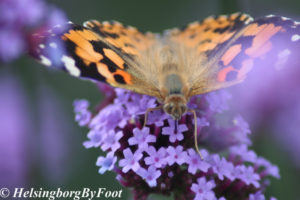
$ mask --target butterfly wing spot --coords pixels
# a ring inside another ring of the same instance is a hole
[[[275,69],[278,70],[282,69],[288,60],[290,55],[291,55],[292,51],[291,53],[291,50],[287,49],[285,49],[283,50],[278,53],[278,57],[277,61],[275,65]]]
[[[42,55],[40,55],[40,62],[45,65],[47,66],[51,66],[52,64],[51,60],[46,57]]]
[[[67,32],[63,37],[66,41],[68,39],[74,43],[76,47],[75,49],[75,53],[85,61],[87,65],[91,62],[96,62],[102,59],[103,57],[101,53],[99,53],[96,51],[92,41],[96,41],[100,39],[92,33],[90,32],[92,31],[87,30],[79,31],[81,30],[73,31],[75,30],[70,30],[68,34]]]
[[[71,75],[77,77],[81,76],[80,75],[80,70],[78,68],[77,66],[76,68],[75,61],[72,57],[67,56],[63,56],[61,60],[64,64],[65,68],[70,74]]]
[[[39,47],[39,48],[44,49],[45,47],[45,45],[44,44],[40,44]]]
[[[253,59],[249,58],[245,60],[242,63],[242,65],[238,72],[237,77],[238,80],[243,80],[245,78],[246,74],[252,70],[254,63]]]
[[[124,76],[118,75],[120,74],[115,74],[114,77],[115,81],[121,84],[126,84],[126,82],[123,77]]]
[[[235,78],[237,75],[238,70],[232,67],[233,66],[229,66],[225,68],[224,68],[218,72],[218,76],[217,78],[218,82],[223,82],[231,80],[233,80],[233,76]]]
[[[224,65],[228,65],[241,51],[242,49],[242,45],[241,44],[238,44],[231,46],[225,53],[222,57],[221,60],[221,62],[222,60]]]
[[[295,42],[299,40],[300,39],[300,35],[296,34],[294,34],[293,36],[292,34],[291,41],[294,42]]]
[[[119,68],[124,69],[124,65],[125,63],[124,61],[117,53],[110,49],[104,48],[103,51],[105,56],[107,57],[116,64]]]
[[[131,84],[133,84],[132,77],[129,73],[126,72],[121,70],[118,70],[114,73],[112,74],[118,78],[116,79],[115,80],[115,81],[121,84],[133,85]],[[121,75],[122,79],[120,77]]]
[[[48,45],[53,48],[57,48],[57,44],[53,42],[52,42]]]
[[[291,18],[285,17],[281,17],[281,18],[283,21],[290,20],[291,20]]]

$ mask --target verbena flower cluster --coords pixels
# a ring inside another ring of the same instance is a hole
[[[17,58],[22,54],[23,54],[32,47],[31,35],[36,32],[37,33],[41,31],[47,30],[58,24],[62,24],[66,22],[66,19],[64,13],[56,8],[47,5],[45,1],[41,0],[0,0],[0,11],[1,15],[0,22],[1,29],[0,30],[0,61],[5,62],[12,61]]]
[[[257,156],[255,152],[249,149],[251,142],[249,136],[251,132],[247,122],[239,115],[230,115],[226,112],[231,95],[223,90],[197,96],[191,98],[188,107],[197,110],[197,127],[200,150],[205,160],[201,160],[194,147],[194,123],[192,114],[186,113],[177,123],[162,111],[155,111],[149,114],[147,125],[143,127],[146,109],[159,106],[155,98],[121,89],[112,89],[101,86],[102,91],[109,93],[108,97],[96,112],[89,111],[89,102],[85,100],[75,100],[74,105],[76,120],[80,126],[87,126],[90,130],[88,134],[88,141],[83,143],[86,148],[98,148],[108,153],[104,156],[100,156],[96,162],[100,174],[110,171],[117,173],[117,179],[124,187],[132,188],[135,200],[145,200],[151,194],[173,195],[176,200],[191,199],[205,199],[209,200],[220,199],[247,199],[252,200],[265,199],[263,193],[269,182],[269,177],[280,178],[278,168],[262,157]]]

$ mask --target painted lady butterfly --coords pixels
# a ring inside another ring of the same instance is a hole
[[[187,103],[191,96],[205,93],[242,82],[258,60],[263,62],[265,57],[273,58],[270,65],[285,64],[285,61],[296,62],[297,55],[293,55],[300,49],[300,29],[299,23],[284,17],[268,16],[255,20],[245,14],[236,13],[228,16],[209,17],[201,22],[194,22],[181,29],[166,30],[164,34],[142,33],[135,28],[123,25],[114,21],[101,23],[95,20],[85,22],[83,26],[70,23],[66,29],[60,34],[56,34],[54,30],[62,30],[59,25],[51,31],[36,37],[39,45],[30,53],[43,64],[52,67],[59,67],[74,76],[108,83],[109,85],[156,97],[162,106],[148,110],[162,109],[178,121],[185,112],[191,112],[196,116],[195,111],[187,108]],[[195,146],[199,153],[196,137],[197,132],[195,128]]]

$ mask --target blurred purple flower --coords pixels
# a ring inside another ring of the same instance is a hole
[[[97,131],[92,129],[93,130],[90,130],[87,136],[89,139],[89,141],[85,141],[83,144],[86,148],[97,147],[99,147],[102,143],[103,139],[103,135]]]
[[[217,195],[221,200],[229,197],[237,199],[247,199],[249,194],[259,191],[264,191],[267,185],[269,176],[279,177],[278,168],[266,162],[256,155],[254,151],[248,149],[251,144],[249,137],[251,132],[247,123],[240,115],[226,115],[225,110],[229,108],[227,103],[231,95],[224,91],[219,91],[191,98],[189,105],[197,111],[198,133],[198,138],[202,148],[213,149],[216,153],[209,152],[204,149],[200,150],[205,160],[201,160],[199,155],[194,149],[194,120],[192,115],[188,114],[183,116],[177,124],[167,115],[161,111],[150,112],[146,127],[142,127],[147,109],[159,105],[155,98],[120,89],[114,89],[115,93],[110,95],[115,97],[109,104],[98,111],[86,126],[91,129],[88,135],[89,141],[85,142],[85,146],[92,147],[105,146],[111,146],[111,142],[104,140],[109,137],[116,137],[116,132],[122,133],[122,137],[117,139],[119,145],[114,150],[114,154],[120,162],[114,165],[114,171],[118,174],[117,179],[123,186],[133,188],[134,199],[145,200],[149,194],[153,193],[175,195],[178,200],[185,199],[216,199]],[[87,108],[85,102],[83,106],[75,106],[76,113],[80,112],[80,107],[85,113]],[[109,152],[109,147],[102,150]],[[223,157],[219,155],[228,155]]]
[[[22,84],[8,76],[0,76],[0,89],[1,93],[0,98],[0,169],[0,188],[5,187],[11,189],[17,186],[26,186],[27,182],[26,182],[29,171],[30,159],[30,149],[26,141],[30,141],[30,137],[28,136],[31,132],[30,120],[32,116],[28,116],[28,110],[26,109],[27,101],[26,97],[24,95],[24,89],[22,88]]]
[[[56,94],[48,87],[42,84],[38,89],[38,106],[39,124],[40,124],[39,128],[36,132],[40,134],[38,142],[36,142],[42,145],[34,152],[40,152],[36,155],[41,159],[42,171],[43,175],[49,180],[53,183],[57,184],[62,182],[68,175],[68,169],[64,162],[71,162],[70,154],[69,150],[71,146],[71,142],[64,142],[67,141],[71,141],[71,136],[67,134],[73,132],[71,127],[68,125],[71,123],[66,116],[66,111],[64,107],[60,104],[60,100]]]
[[[232,108],[239,111],[247,120],[251,125],[252,132],[258,135],[266,133],[266,131],[260,131],[263,130],[268,130],[268,137],[279,143],[276,147],[281,148],[287,152],[297,166],[300,167],[300,159],[299,155],[300,151],[300,138],[299,134],[300,124],[299,125],[300,117],[300,78],[299,80],[300,73],[299,62],[294,62],[290,61],[281,68],[275,67],[278,65],[270,64],[271,65],[265,64],[260,67],[258,62],[255,71],[249,76],[245,82],[238,87],[234,87],[231,89],[233,94],[232,104]],[[273,61],[266,58],[264,62],[269,62],[273,63]],[[296,56],[291,59],[298,59]],[[270,137],[271,133],[274,137]]]
[[[227,161],[224,157],[222,158],[221,159],[219,155],[212,155],[211,157],[210,155],[209,163],[212,167],[212,171],[217,174],[218,178],[223,181],[225,177],[231,180],[235,180],[233,179],[235,178],[232,173],[234,170],[234,165],[230,162]]]
[[[77,100],[75,101],[73,107],[74,105],[75,117],[75,121],[77,121],[80,126],[85,126],[90,122],[91,118],[91,113],[88,109],[89,105],[89,102],[85,100]]]
[[[101,148],[104,152],[105,151],[109,149],[113,152],[114,152],[118,149],[119,149],[121,145],[120,146],[119,140],[122,138],[123,134],[121,131],[119,131],[116,133],[112,130],[110,131],[109,131],[107,135],[104,137],[103,142],[101,146]]]
[[[235,167],[235,176],[239,179],[243,181],[246,185],[250,185],[251,184],[255,186],[257,189],[260,185],[260,183],[258,181],[260,180],[260,176],[256,173],[255,172],[253,167],[252,166],[248,166],[248,167],[244,165],[239,165]]]
[[[107,157],[105,157],[102,156],[98,157],[97,163],[96,161],[96,165],[102,167],[99,169],[99,173],[102,174],[106,172],[107,171],[111,171],[114,167],[117,160],[117,157],[115,157],[113,152],[109,152],[106,156]]]
[[[55,25],[62,24],[66,22],[65,16],[63,12],[56,9],[47,5],[45,1],[39,0],[0,0],[0,10],[1,16],[0,23],[1,27],[0,34],[0,61],[7,62],[11,61],[19,56],[27,50],[31,49],[32,42],[30,38],[29,40],[31,34],[36,30],[38,26],[40,27],[44,26],[43,29],[49,29]]]
[[[254,194],[250,194],[249,196],[249,200],[265,200],[266,199],[264,195],[263,195],[261,191],[259,191]],[[276,198],[272,197],[271,196],[270,200],[278,200]]]
[[[7,29],[1,29],[0,32],[0,60],[1,60],[5,62],[12,60],[19,56],[21,52],[25,50],[25,46],[26,46],[23,36],[18,32],[13,30]]]

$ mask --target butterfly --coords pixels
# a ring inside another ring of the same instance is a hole
[[[299,23],[287,18],[271,15],[254,20],[248,14],[235,13],[230,15],[223,15],[215,17],[209,17],[200,22],[194,22],[180,29],[175,28],[166,31],[162,34],[156,34],[149,32],[143,33],[130,26],[125,26],[116,21],[104,22],[93,20],[85,22],[83,26],[69,23],[62,32],[57,34],[55,30],[62,30],[60,25],[45,34],[36,35],[36,40],[38,44],[30,54],[46,66],[59,68],[76,77],[104,82],[114,87],[127,89],[139,93],[156,97],[162,106],[148,109],[145,116],[145,123],[149,112],[156,109],[162,109],[176,120],[180,119],[185,112],[192,112],[195,119],[195,147],[198,152],[196,121],[196,112],[187,107],[190,97],[231,86],[243,81],[256,65],[257,61],[264,62],[265,57],[272,58],[272,62],[268,61],[267,65],[284,65],[288,62],[296,62],[298,57],[294,54],[299,50],[300,34]]]

